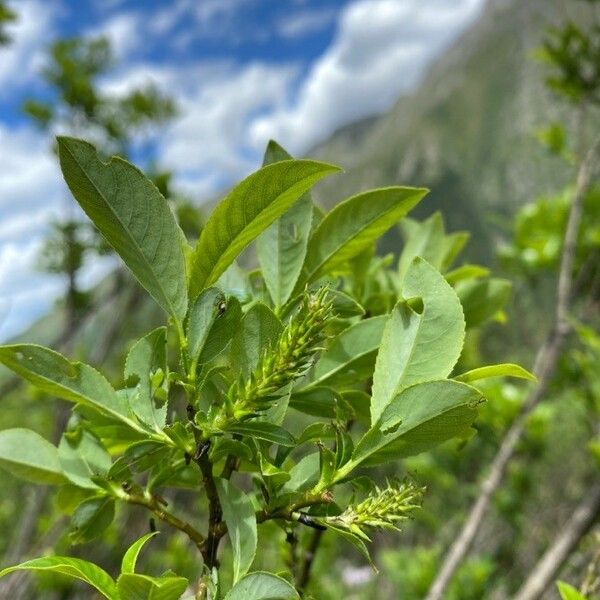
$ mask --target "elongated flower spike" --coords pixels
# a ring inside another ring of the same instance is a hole
[[[376,486],[364,500],[357,504],[352,504],[340,515],[321,518],[323,524],[345,529],[364,539],[370,540],[365,530],[378,528],[399,530],[399,522],[408,519],[412,511],[421,507],[422,499],[425,488],[416,486],[411,481],[394,479],[388,481],[386,487],[382,489]]]
[[[280,395],[281,389],[304,375],[311,366],[316,353],[322,349],[322,345],[326,337],[325,328],[333,314],[332,308],[333,304],[328,298],[328,288],[322,288],[313,293],[306,293],[297,311],[285,327],[274,345],[263,352],[256,368],[246,381],[239,381],[231,387],[228,394],[232,415],[235,420],[242,420],[256,416],[261,412],[267,410]]]

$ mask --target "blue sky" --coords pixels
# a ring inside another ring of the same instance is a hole
[[[304,154],[340,126],[387,109],[402,94],[412,91],[430,63],[478,14],[485,0],[12,0],[11,5],[20,17],[10,29],[14,43],[0,50],[0,290],[0,340],[15,334],[48,310],[65,285],[59,278],[36,272],[36,258],[49,221],[75,212],[50,149],[50,139],[29,122],[19,109],[25,98],[48,96],[40,75],[48,46],[55,38],[73,35],[108,36],[119,63],[101,82],[104,91],[119,94],[150,81],[175,97],[179,108],[178,116],[170,125],[144,134],[144,145],[154,148],[154,159],[174,172],[176,186],[201,203],[257,167],[266,141],[273,136],[296,154]],[[83,274],[84,283],[92,284],[112,265],[98,261]]]

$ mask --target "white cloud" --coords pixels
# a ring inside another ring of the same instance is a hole
[[[11,4],[11,8],[17,13],[17,20],[6,27],[6,31],[12,39],[11,43],[7,46],[0,48],[0,96],[6,96],[14,93],[16,89],[30,83],[37,77],[44,62],[46,48],[55,33],[54,20],[59,6],[40,0],[22,0]]]
[[[298,38],[310,33],[321,30],[334,21],[338,11],[333,8],[322,8],[320,9],[308,9],[287,15],[277,23],[277,31],[282,37],[289,38]]]
[[[327,137],[337,128],[353,120],[384,110],[402,93],[414,87],[425,67],[474,15],[482,4],[482,0],[431,0],[426,3],[421,0],[357,0],[344,9],[340,17],[337,35],[331,46],[314,65],[299,90],[297,102],[256,120],[251,130],[253,143],[258,146],[263,144],[271,137],[278,139],[295,152],[302,152]]]
[[[28,127],[8,128],[0,124],[0,163],[4,166],[0,183],[0,337],[5,338],[16,333],[33,319],[48,309],[63,287],[63,283],[56,278],[36,272],[36,264],[40,245],[50,220],[62,214],[67,206],[72,205],[62,182],[57,160],[49,151],[47,138]]]
[[[87,35],[94,37],[102,36],[108,39],[115,54],[119,59],[123,59],[132,53],[138,50],[142,45],[142,40],[141,33],[144,28],[144,22],[141,15],[133,12],[126,12],[122,13],[118,13],[101,24],[88,30]]]

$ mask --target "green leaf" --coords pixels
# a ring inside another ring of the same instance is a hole
[[[580,593],[577,589],[570,585],[562,581],[558,581],[557,585],[562,600],[586,600],[585,596]]]
[[[234,584],[247,573],[255,557],[257,546],[257,527],[254,507],[249,497],[226,479],[217,479],[216,483],[225,522],[227,526],[228,535],[233,549],[233,580]]]
[[[111,457],[98,438],[88,430],[80,429],[76,435],[64,434],[58,448],[58,455],[64,475],[77,486],[89,489],[98,489],[97,485],[92,481],[92,477],[106,474],[112,465]]]
[[[322,353],[315,366],[313,380],[309,387],[326,385],[338,382],[342,374],[355,382],[360,380],[366,374],[368,376],[373,367],[375,354],[379,347],[388,316],[384,315],[362,320],[344,330],[331,341],[326,350]]]
[[[462,232],[446,235],[443,217],[440,212],[436,212],[423,222],[419,222],[411,219],[406,219],[401,222],[400,228],[405,241],[398,265],[398,272],[401,283],[415,257],[421,257],[438,270],[442,271],[449,266],[460,251],[468,239],[468,235]]]
[[[299,282],[310,282],[333,270],[363,251],[403,217],[425,196],[428,190],[422,188],[390,187],[368,191],[352,197],[339,204],[324,217],[309,240],[304,269],[305,273]]]
[[[137,379],[130,385],[135,385],[135,390],[129,397],[130,406],[138,418],[144,423],[156,430],[160,430],[165,426],[168,406],[166,395],[167,392],[162,385],[162,380],[158,386],[153,385],[152,379],[156,375],[166,377],[167,373],[167,363],[166,346],[167,340],[166,327],[159,327],[148,334],[135,343],[126,357],[124,375],[126,380]],[[163,393],[163,397],[157,396],[155,386]]]
[[[292,392],[289,402],[290,407],[300,412],[313,416],[328,418],[334,419],[336,415],[337,399],[335,391],[327,387],[312,387]]]
[[[16,428],[0,431],[0,466],[19,478],[36,483],[61,485],[67,482],[60,463],[57,448],[35,432],[27,429]]]
[[[317,483],[320,471],[320,453],[312,453],[301,458],[289,471],[290,478],[286,483],[283,489],[286,491],[293,492],[303,491],[312,487]]]
[[[264,572],[255,572],[247,575],[238,582],[225,596],[224,600],[296,600],[300,598],[297,591],[289,582],[282,578],[273,574]]]
[[[488,269],[479,265],[469,264],[465,264],[444,275],[449,284],[453,286],[462,281],[472,279],[478,279],[489,276],[490,272]]]
[[[305,258],[308,239],[311,230],[313,205],[310,193],[306,193],[257,238],[257,254],[267,288],[275,306],[279,307],[286,303],[292,292],[300,273]],[[263,165],[268,165],[293,158],[284,149],[271,139],[266,149]]]
[[[461,306],[455,292],[438,271],[418,256],[408,269],[403,283],[402,296],[389,318],[384,331],[375,367],[371,408],[371,423],[376,423],[386,406],[403,389],[420,382],[445,378],[452,370],[460,355],[464,339],[465,325]],[[421,299],[423,306],[422,312],[416,312],[409,304],[408,299]]]
[[[512,286],[508,280],[493,278],[489,279],[470,280],[459,282],[456,286],[456,292],[462,304],[465,316],[466,325],[468,328],[477,327],[492,317],[502,309],[508,300],[510,295]]]
[[[33,559],[12,567],[6,568],[0,572],[0,578],[14,571],[21,570],[41,571],[59,573],[70,577],[76,579],[82,580],[98,590],[102,595],[110,600],[122,600],[119,596],[115,582],[105,571],[93,563],[80,559],[68,557],[54,556]]]
[[[532,381],[537,381],[537,377],[519,365],[508,363],[503,364],[489,365],[471,370],[454,377],[455,380],[465,383],[470,383],[477,380],[495,377],[511,377],[524,379]]]
[[[131,573],[122,573],[117,580],[118,591],[120,595],[120,600],[179,600],[187,588],[188,584],[187,579],[181,577],[171,576],[156,578],[144,575]]]
[[[384,410],[377,423],[365,434],[356,447],[351,460],[346,466],[348,472],[360,465],[375,465],[423,452],[465,432],[471,425],[477,415],[476,407],[483,401],[480,391],[465,384],[450,380],[441,380],[417,384],[405,389],[396,396]]]
[[[121,567],[121,573],[134,573],[135,571],[137,560],[142,547],[152,538],[159,534],[156,530],[155,532],[151,532],[143,536],[137,540],[128,548],[123,557]]]
[[[240,435],[263,440],[268,442],[290,447],[296,445],[296,440],[288,431],[277,425],[264,421],[247,421],[232,424],[227,427],[228,432]]]
[[[102,374],[90,366],[80,362],[71,362],[57,352],[41,346],[30,344],[17,344],[6,346],[0,346],[0,362],[27,380],[46,393],[76,403],[80,403],[104,414],[118,419],[133,428],[139,430],[139,426],[129,418],[127,403],[125,398],[119,396]]]
[[[188,352],[196,364],[203,364],[212,360],[223,351],[239,328],[242,315],[239,301],[234,296],[226,298],[222,291],[214,286],[204,290],[198,297],[190,309],[187,326]]]
[[[344,528],[333,525],[325,520],[321,523],[326,526],[328,531],[332,532],[348,542],[355,547],[358,551],[367,561],[372,568],[377,572],[377,571],[364,540],[356,534],[351,532]]]
[[[219,203],[210,216],[202,232],[194,252],[190,285],[190,295],[193,299],[205,288],[213,284],[247,245],[259,235],[288,209],[314,184],[328,174],[338,171],[337,167],[323,163],[307,160],[286,160],[262,168],[238,184],[223,201]]]
[[[112,522],[115,514],[115,503],[113,498],[103,497],[96,497],[85,500],[76,508],[71,521],[72,530],[69,537],[73,544],[78,544],[90,541],[101,535]]]
[[[241,374],[247,378],[256,367],[261,353],[274,344],[283,329],[283,325],[270,308],[259,302],[251,307],[242,319],[238,330],[234,336],[230,347],[231,363],[241,370]]]
[[[105,238],[120,256],[141,284],[167,313],[181,321],[187,311],[187,287],[184,251],[184,235],[177,223],[165,199],[154,185],[140,170],[121,158],[114,157],[107,163],[101,161],[92,145],[84,141],[67,137],[58,137],[58,144],[61,167],[65,179],[74,197]]]

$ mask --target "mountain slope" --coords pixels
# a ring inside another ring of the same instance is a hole
[[[532,51],[539,46],[545,27],[563,16],[563,3],[558,0],[496,0],[488,3],[481,17],[434,65],[414,94],[400,99],[387,114],[372,120],[345,127],[309,155],[341,164],[347,171],[318,185],[317,195],[324,204],[330,205],[353,193],[371,187],[397,183],[427,186],[433,191],[416,214],[421,217],[441,207],[450,229],[469,229],[474,235],[470,250],[480,258],[489,260],[494,236],[499,232],[498,224],[525,201],[563,185],[571,174],[559,159],[549,156],[533,135],[536,129],[564,116],[565,109],[544,87],[545,66],[531,59]]]

